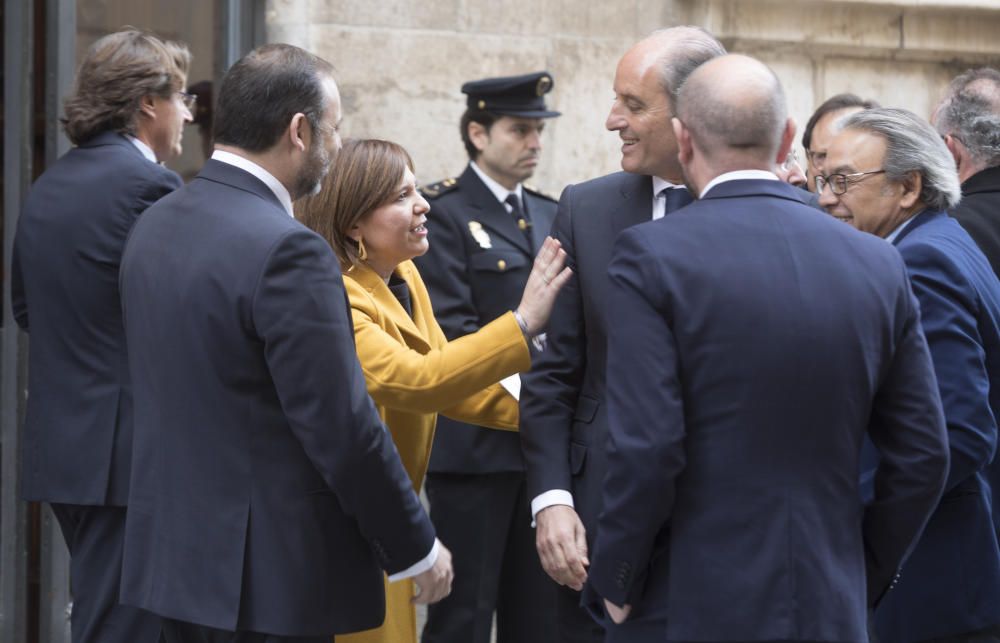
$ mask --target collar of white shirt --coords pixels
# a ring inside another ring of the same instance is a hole
[[[126,138],[141,152],[146,159],[154,163],[159,163],[152,148],[142,141],[133,136],[126,134]]]
[[[513,193],[517,195],[519,200],[523,201],[522,186],[519,182],[513,191],[507,189],[494,180],[481,170],[474,161],[470,161],[470,166],[477,175],[494,195],[501,204],[511,212],[511,207],[505,202],[509,194]]]
[[[885,237],[885,240],[890,243],[893,243],[895,240],[903,231],[913,220],[919,213],[917,213],[907,219],[900,224],[891,232]]]
[[[260,180],[273,192],[288,214],[294,218],[294,214],[291,197],[287,189],[273,175],[257,164],[239,155],[216,149],[212,154],[211,159],[237,167],[251,174]]]
[[[652,220],[657,220],[665,216],[666,198],[661,198],[661,192],[666,189],[676,189],[684,187],[673,183],[657,176],[652,177],[652,189],[653,193],[652,206]],[[662,196],[665,197],[665,192]]]
[[[703,198],[712,188],[724,182],[738,180],[754,179],[765,180],[781,180],[773,172],[761,170],[740,170],[724,173],[711,180],[702,190],[699,198]]]

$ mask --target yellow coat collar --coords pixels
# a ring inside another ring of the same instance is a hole
[[[433,314],[422,302],[422,290],[415,285],[417,281],[416,266],[409,260],[397,265],[394,273],[405,281],[410,291],[413,318],[411,318],[384,281],[368,264],[358,263],[344,275],[354,280],[367,291],[375,301],[380,312],[386,317],[388,322],[429,349],[431,345],[429,341],[430,334],[427,314]],[[411,342],[406,342],[415,347]]]

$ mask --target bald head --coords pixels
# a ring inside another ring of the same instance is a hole
[[[671,122],[676,91],[693,70],[710,58],[725,54],[725,50],[715,38],[700,28],[683,26],[657,31],[635,45],[623,56],[616,69],[614,87],[616,97],[606,121],[606,128],[618,133],[622,141],[622,168],[629,172],[659,177],[676,182],[680,180],[681,171],[677,158],[677,146],[673,136]]]
[[[659,66],[660,81],[672,104],[676,103],[677,93],[690,74],[706,61],[726,54],[726,50],[718,40],[703,28],[692,26],[678,26],[655,31],[634,46],[630,52],[644,57],[647,64]]]
[[[772,165],[781,144],[787,120],[784,92],[778,79],[766,65],[752,58],[740,55],[728,55],[711,60],[695,70],[681,88],[677,100],[676,114],[690,133],[693,145],[712,163],[719,165],[723,171],[748,168],[747,161]]]

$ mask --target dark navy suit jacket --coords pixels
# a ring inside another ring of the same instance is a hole
[[[996,415],[1000,407],[1000,285],[987,260],[958,222],[941,212],[925,211],[914,218],[894,241],[906,265],[912,287],[920,303],[921,324],[931,352],[948,431],[951,464],[944,496],[896,583],[875,611],[876,634],[886,643],[902,643],[954,635],[1000,624],[1000,551],[993,526],[989,487],[984,474],[995,455],[997,443]],[[876,462],[870,447],[865,453],[868,463]]]
[[[430,294],[435,316],[447,338],[453,340],[474,332],[518,305],[535,257],[552,225],[556,210],[555,201],[523,188],[523,205],[531,221],[531,241],[517,226],[512,214],[508,212],[470,166],[453,182],[428,186],[426,194],[431,206],[429,214],[430,251],[415,260]],[[487,473],[524,470],[518,434],[476,427],[441,416],[438,420],[429,468],[431,473]]]
[[[635,608],[626,624],[608,628],[608,641],[742,641],[753,640],[866,641],[866,608],[883,593],[940,496],[949,463],[944,423],[928,349],[919,325],[918,309],[899,255],[882,240],[862,234],[805,205],[797,189],[777,181],[743,180],[720,183],[699,201],[659,221],[634,227],[619,235],[610,269],[608,363],[609,455],[604,497],[585,597],[596,608],[601,597]],[[866,430],[883,454],[874,504],[864,508],[859,496],[860,451]]]
[[[591,544],[601,503],[601,487],[605,470],[607,419],[605,399],[606,329],[617,320],[606,318],[608,287],[607,269],[616,235],[629,226],[652,220],[652,179],[648,176],[619,172],[565,188],[551,233],[563,244],[573,274],[558,296],[548,325],[546,349],[534,359],[531,373],[524,374],[520,402],[520,437],[526,465],[529,499],[554,488],[572,492],[576,510],[587,529],[587,539]]]
[[[338,262],[327,242],[289,216],[272,193],[257,177],[212,159],[193,181],[146,211],[128,241],[122,262],[121,291],[135,399],[135,448],[122,577],[121,601],[175,619],[227,630],[244,630],[288,636],[320,636],[379,626],[384,616],[383,569],[391,573],[406,569],[429,553],[435,535],[368,394],[354,350],[352,325]]]
[[[132,394],[127,364],[118,287],[119,264],[126,237],[140,214],[153,203],[182,184],[179,175],[149,160],[124,136],[108,131],[67,152],[35,182],[25,202],[14,241],[12,272],[12,310],[17,323],[30,333],[28,396],[23,444],[22,495],[26,500],[88,505],[126,505],[132,444]]]

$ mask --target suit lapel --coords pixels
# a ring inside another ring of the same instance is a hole
[[[350,276],[372,294],[378,305],[380,310],[390,324],[410,339],[406,341],[407,346],[419,349],[427,350],[430,346],[426,335],[417,326],[380,276],[376,273],[366,264],[360,263],[350,271]],[[405,262],[396,268],[396,273],[405,280],[411,292],[411,304],[414,310],[414,317],[422,317],[423,311],[418,312],[413,284],[414,279],[412,263]]]
[[[608,213],[607,220],[610,226],[611,238],[614,239],[623,229],[652,220],[652,180],[649,176],[630,174],[623,174],[623,180],[619,188],[620,203],[611,206]]]
[[[532,243],[532,249],[535,254],[540,250],[543,243],[550,230],[552,222],[552,217],[548,216],[543,211],[542,199],[530,194],[525,189],[524,193],[524,206],[532,223],[531,231]]]
[[[467,167],[458,180],[460,190],[469,194],[465,204],[472,212],[472,218],[496,234],[502,236],[529,256],[533,256],[525,235],[517,226],[512,216],[477,175],[471,167]]]
[[[935,219],[947,216],[944,212],[936,212],[928,209],[915,216],[892,241],[893,246],[898,246],[903,239],[919,227]]]

